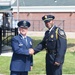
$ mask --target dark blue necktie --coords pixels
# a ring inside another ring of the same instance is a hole
[[[24,38],[24,41],[27,47],[28,44],[27,41],[27,38]]]

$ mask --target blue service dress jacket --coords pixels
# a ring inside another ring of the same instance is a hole
[[[33,56],[29,54],[29,48],[32,48],[32,39],[31,38],[27,36],[26,38],[27,40],[27,44],[20,34],[18,35],[13,37],[11,41],[11,45],[12,47],[13,53],[10,66],[10,70],[13,71],[20,71],[18,72],[30,71],[30,66],[33,66]]]

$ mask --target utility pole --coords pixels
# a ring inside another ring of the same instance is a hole
[[[17,0],[17,21],[19,21],[19,0]]]

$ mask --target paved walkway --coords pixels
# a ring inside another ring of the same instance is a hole
[[[2,53],[0,56],[12,56],[12,52],[8,52],[6,53]]]
[[[45,31],[44,33],[44,31],[39,31],[41,32],[36,31],[32,32],[34,31],[29,31],[27,35],[31,36],[37,36],[37,37],[41,36],[39,37],[44,36]],[[65,32],[68,39],[69,38],[75,38],[75,32]],[[36,34],[37,34],[38,35],[36,35]]]

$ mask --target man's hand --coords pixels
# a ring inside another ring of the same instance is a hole
[[[33,66],[30,66],[30,70],[32,70]]]
[[[56,62],[53,64],[59,66],[61,64],[57,62]]]
[[[29,50],[29,54],[33,55],[34,53],[34,51],[31,47]]]

